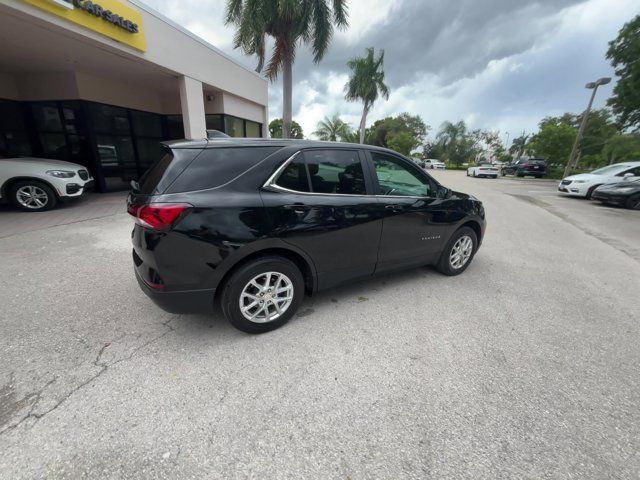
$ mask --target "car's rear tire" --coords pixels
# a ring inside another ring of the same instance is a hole
[[[497,175],[493,175],[492,177],[491,175],[491,178],[496,179],[499,177]]]
[[[248,333],[264,333],[280,327],[289,321],[297,311],[304,297],[304,278],[299,268],[292,262],[285,258],[277,256],[266,256],[252,260],[238,268],[224,284],[221,296],[221,305],[224,315],[235,328]]]
[[[31,212],[44,211],[54,208],[57,203],[57,198],[53,189],[44,183],[36,180],[26,180],[17,182],[10,187],[9,192],[9,197],[14,204],[22,210]]]
[[[463,273],[472,261],[476,251],[478,242],[476,234],[474,230],[468,227],[462,227],[455,232],[449,240],[442,252],[439,260],[436,266],[437,270],[448,276],[454,276]],[[457,254],[462,252],[462,257]]]
[[[625,202],[625,207],[629,209],[638,210],[640,210],[640,195],[636,195],[631,197]]]

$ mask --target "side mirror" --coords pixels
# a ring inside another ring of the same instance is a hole
[[[625,180],[630,178],[634,176],[634,174],[629,172],[630,173],[625,173],[623,176],[623,177]]]
[[[445,199],[449,197],[450,195],[450,190],[447,188],[441,185],[439,185],[438,188],[438,198]]]

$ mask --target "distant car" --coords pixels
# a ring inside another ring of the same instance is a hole
[[[93,179],[87,169],[80,165],[64,161],[38,158],[29,158],[11,157],[0,154],[0,200],[13,202],[20,209],[31,212],[48,210],[54,207],[60,201],[64,201],[82,196],[85,191],[93,186]]]
[[[425,162],[421,159],[413,157],[411,157],[412,161],[421,168],[423,169],[427,168]]]
[[[546,173],[546,163],[544,159],[536,158],[532,158],[530,159],[520,159],[508,164],[502,165],[501,170],[502,175],[516,175],[517,177],[532,176],[539,178],[543,177]]]
[[[591,198],[606,204],[619,205],[631,209],[640,210],[640,177],[627,177],[627,179],[618,183],[602,185],[594,190]]]
[[[499,169],[490,163],[485,163],[478,166],[472,166],[467,169],[467,176],[478,177],[484,177],[497,178],[499,174]]]
[[[566,195],[590,199],[597,188],[603,185],[607,185],[617,183],[633,177],[640,176],[640,161],[628,162],[612,165],[595,170],[589,173],[580,174],[569,176],[563,179],[558,186],[558,191]]]
[[[445,163],[437,159],[425,159],[424,162],[426,166],[425,168],[430,169],[434,169],[445,170]]]

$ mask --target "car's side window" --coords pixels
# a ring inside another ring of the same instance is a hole
[[[380,187],[380,194],[394,196],[413,196],[426,197],[431,196],[431,186],[428,178],[416,169],[410,169],[399,159],[392,156],[376,152],[371,152],[371,156],[374,164],[375,171]]]
[[[329,149],[325,150],[310,150],[303,152],[308,170],[312,193],[364,195],[367,193],[362,164],[357,150],[348,150]]]
[[[280,175],[276,183],[277,186],[290,190],[301,192],[311,192],[307,170],[303,155],[298,154],[291,164],[290,162]]]
[[[634,175],[635,176],[640,176],[640,167],[634,167],[636,168],[629,169],[624,171],[617,175],[618,176],[623,176],[626,174],[630,173]]]

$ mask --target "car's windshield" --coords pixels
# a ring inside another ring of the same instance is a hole
[[[598,169],[591,172],[592,174],[599,175],[613,175],[624,169],[628,168],[628,166],[626,165],[615,165],[613,166],[609,166]]]

